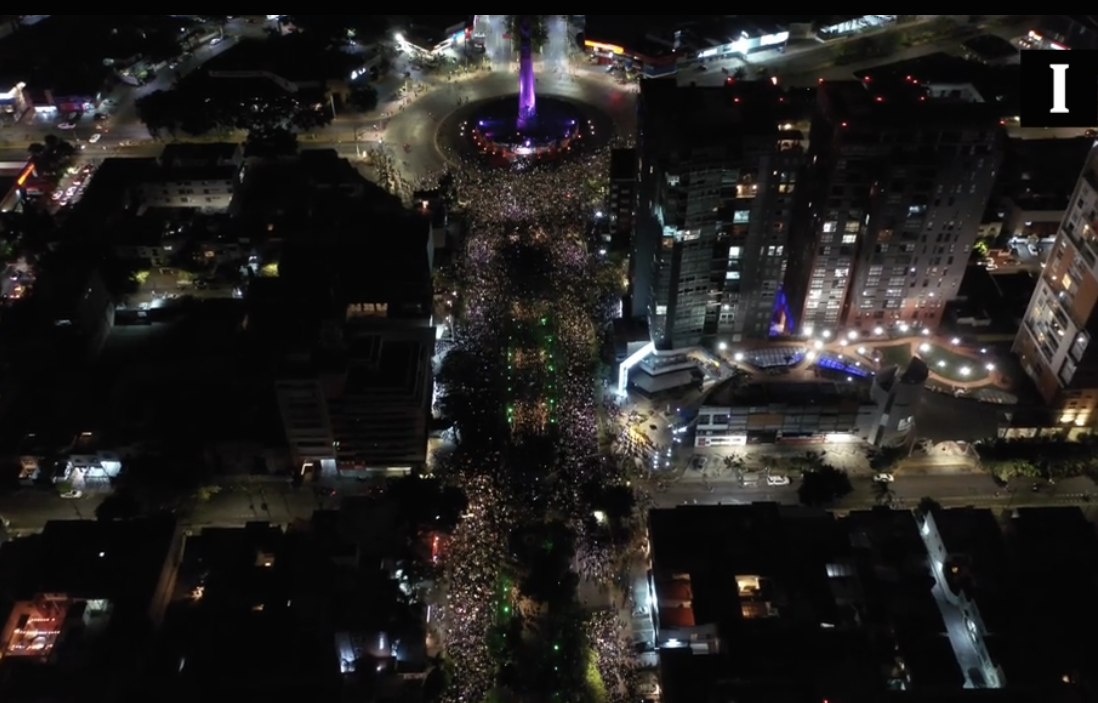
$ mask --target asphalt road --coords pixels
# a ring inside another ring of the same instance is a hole
[[[310,486],[294,488],[285,483],[270,483],[228,487],[206,500],[194,500],[177,511],[185,525],[197,527],[240,525],[249,521],[267,521],[286,525],[298,519],[308,519],[316,509],[338,507],[343,495],[325,496]],[[95,519],[95,510],[106,494],[90,494],[75,500],[65,500],[49,489],[26,489],[0,497],[0,517],[7,521],[9,533],[18,534],[40,530],[49,520]],[[352,494],[362,490],[362,484],[353,483],[345,490]]]
[[[930,497],[946,507],[969,506],[1004,509],[1023,507],[1077,505],[1084,508],[1090,517],[1098,519],[1098,499],[1091,503],[1086,496],[1098,494],[1094,483],[1084,478],[1065,480],[1034,493],[1031,480],[1015,480],[1007,488],[1000,488],[985,474],[969,473],[950,475],[900,475],[890,485],[889,497],[894,507],[912,509],[925,497]],[[330,497],[310,486],[295,488],[280,482],[230,486],[203,501],[194,500],[178,511],[182,521],[188,527],[231,526],[256,520],[288,525],[298,519],[308,519],[316,509],[337,507],[344,498],[364,493],[367,487],[358,482],[346,482]],[[734,479],[703,480],[694,474],[660,488],[653,483],[646,486],[654,508],[669,508],[686,504],[716,505],[761,502],[797,503],[797,480],[784,487],[744,486]],[[9,533],[18,534],[38,531],[50,520],[93,519],[102,495],[89,495],[77,500],[64,500],[50,490],[26,489],[0,498],[0,517],[8,521]],[[882,504],[882,495],[870,478],[853,478],[854,492],[835,507],[840,510],[867,509]]]
[[[1028,480],[1014,480],[1005,488],[998,487],[989,475],[979,473],[949,475],[898,475],[893,483],[888,484],[891,502],[898,507],[914,508],[923,497],[930,497],[946,507],[978,506],[1004,508],[1049,505],[1090,505],[1084,496],[1098,494],[1094,483],[1084,478],[1065,480],[1053,486],[1045,486],[1035,493],[1032,489],[1033,482]],[[797,504],[797,480],[784,487],[765,486],[765,479],[757,486],[744,486],[734,479],[705,481],[698,478],[685,478],[679,481],[666,484],[664,488],[653,487],[650,494],[655,507],[671,507],[684,504],[733,504],[763,501]],[[838,505],[838,509],[868,508],[881,504],[881,493],[870,478],[852,478],[854,492]],[[1098,500],[1094,504],[1098,509]]]

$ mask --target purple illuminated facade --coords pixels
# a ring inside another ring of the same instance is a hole
[[[521,130],[532,126],[536,118],[536,112],[535,79],[532,55],[529,18],[523,18],[521,30],[519,81],[519,110],[517,126]]]

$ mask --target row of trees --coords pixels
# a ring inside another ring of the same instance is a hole
[[[1003,480],[1017,477],[1053,479],[1087,476],[1098,480],[1098,439],[1089,437],[1077,442],[1069,442],[1054,438],[997,440],[981,443],[978,448],[981,464],[992,475]]]
[[[281,129],[297,132],[307,132],[330,124],[332,116],[327,95],[307,96],[273,89],[265,94],[243,94],[222,90],[200,90],[190,86],[167,91],[160,89],[138,99],[136,106],[140,118],[155,138],[165,133],[174,136],[180,131],[192,136],[199,136],[219,130],[264,130]]]
[[[518,47],[525,25],[529,27],[532,50],[537,51],[548,41],[548,31],[546,21],[546,15],[506,15],[505,20],[508,30],[516,47]]]

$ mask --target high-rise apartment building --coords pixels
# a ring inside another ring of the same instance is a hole
[[[610,161],[608,211],[606,215],[609,221],[610,230],[615,239],[621,238],[627,242],[633,232],[637,185],[637,155],[634,149],[612,149]]]
[[[810,137],[808,182],[812,185],[806,220],[800,226],[786,287],[801,334],[897,326],[938,328],[946,303],[957,294],[1002,157],[1002,129],[992,104],[929,99],[916,84],[884,89],[867,83],[841,82],[820,85]]]
[[[1080,176],[1058,232],[1049,260],[1042,273],[1014,345],[1014,350],[1045,400],[1064,426],[1094,427],[1098,420],[1098,346],[1091,347],[1090,342],[1098,327],[1098,144],[1091,151]]]
[[[801,133],[790,127],[792,107],[779,89],[762,81],[715,87],[681,87],[671,81],[645,81],[639,105],[640,201],[633,267],[634,314],[647,313],[652,339],[658,349],[673,349],[706,343],[768,338],[774,325],[784,322],[781,289],[794,210],[793,199],[804,156]]]

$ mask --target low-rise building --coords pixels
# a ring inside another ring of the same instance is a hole
[[[0,550],[0,589],[8,598],[0,618],[4,624],[0,637],[0,698],[18,703],[46,700],[78,700],[93,691],[106,700],[119,694],[150,659],[152,635],[161,621],[171,597],[180,544],[174,520],[161,518],[127,521],[50,521],[40,533],[5,543]]]
[[[861,380],[846,382],[824,380],[796,381],[779,380],[744,384],[737,379],[732,379],[714,389],[706,399],[698,414],[695,445],[699,447],[740,446],[755,442],[801,441],[807,440],[830,441],[870,440],[874,435],[874,422],[879,416],[878,404],[873,400],[869,385]]]
[[[852,700],[889,690],[960,690],[967,682],[952,651],[939,605],[933,594],[926,553],[912,514],[900,511],[854,513],[844,520],[818,510],[772,504],[737,506],[689,506],[649,513],[650,574],[649,599],[659,650],[659,669],[663,703],[718,697],[725,700]]]
[[[122,462],[120,454],[116,451],[106,448],[99,436],[92,432],[82,432],[73,437],[67,437],[42,433],[30,433],[25,435],[18,448],[21,481],[25,483],[46,482],[71,485],[73,490],[83,490],[94,485],[104,486],[121,474]]]
[[[243,162],[242,149],[236,144],[174,144],[166,147],[157,162],[157,167],[149,170],[144,182],[136,186],[139,203],[144,208],[154,207],[169,208],[193,208],[208,211],[228,211],[233,199]]]
[[[867,510],[838,517],[816,510],[771,504],[731,506],[686,506],[649,513],[649,586],[636,594],[639,610],[651,611],[659,654],[659,676],[663,703],[715,698],[742,701],[853,701],[860,702],[944,700],[1017,701],[1031,700],[1082,701],[1089,696],[1096,677],[1095,646],[1087,636],[1098,616],[1088,590],[1098,572],[1098,535],[1078,508],[1021,508],[1004,519],[990,511],[968,509],[919,511]],[[1047,609],[1018,607],[1033,591],[1033,574],[1056,574],[1058,607],[1069,617],[1052,617]]]

